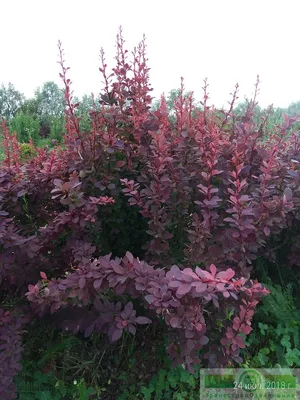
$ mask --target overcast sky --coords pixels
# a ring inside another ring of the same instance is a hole
[[[300,0],[183,0],[154,0],[150,1],[136,0],[71,0],[1,0],[0,5],[1,18],[0,25],[1,48],[0,71],[0,80],[6,84],[10,81],[28,97],[33,95],[35,88],[48,80],[53,80],[60,84],[57,45],[59,38],[63,43],[67,65],[71,67],[69,76],[73,82],[73,88],[76,95],[93,92],[97,95],[101,89],[101,77],[98,71],[100,47],[104,47],[108,61],[112,59],[115,49],[115,38],[119,25],[122,25],[128,50],[132,49],[146,33],[151,80],[155,96],[180,86],[180,76],[185,78],[187,90],[195,90],[196,98],[200,96],[203,78],[208,77],[211,102],[218,106],[225,105],[236,82],[240,84],[240,100],[246,95],[251,97],[257,73],[261,80],[260,105],[265,106],[272,103],[276,106],[286,106],[291,102],[300,100],[300,28],[299,24]]]

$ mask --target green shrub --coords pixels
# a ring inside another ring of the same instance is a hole
[[[264,298],[262,305],[258,307],[254,322],[254,329],[248,338],[247,342],[246,359],[246,364],[256,368],[267,367],[287,367],[300,368],[300,344],[299,340],[300,328],[300,311],[296,304],[296,297],[291,284],[289,284],[284,288],[277,285],[269,284],[270,295]]]
[[[39,136],[40,123],[39,120],[28,114],[26,114],[21,111],[16,114],[16,116],[10,120],[9,124],[9,128],[11,132],[16,132],[17,134],[18,141],[22,143],[28,143],[31,139],[35,143],[37,143]]]

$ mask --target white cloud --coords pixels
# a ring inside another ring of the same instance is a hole
[[[181,76],[185,77],[187,89],[193,89],[199,99],[203,78],[208,77],[211,101],[217,105],[225,104],[236,82],[240,84],[240,97],[251,96],[257,73],[261,79],[260,103],[264,106],[273,103],[279,106],[287,106],[290,102],[300,100],[299,53],[298,47],[299,39],[298,17],[300,13],[300,4],[298,0],[275,1],[267,0],[187,0],[183,1],[155,0],[148,2],[141,0],[115,0],[111,1],[95,0],[76,1],[62,0],[11,0],[1,2],[1,22],[0,27],[1,45],[0,81],[11,82],[28,96],[32,95],[35,88],[47,80],[56,80],[59,84],[57,57],[57,40],[62,40],[66,55],[67,65],[71,67],[70,74],[75,92],[80,95],[86,92],[99,92],[101,88],[101,77],[99,71],[99,49],[103,46],[110,60],[114,53],[114,43],[119,24],[123,26],[124,34],[129,50],[141,40],[143,33],[146,33],[152,85],[156,96],[179,86]]]

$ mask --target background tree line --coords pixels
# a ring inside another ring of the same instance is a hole
[[[28,143],[31,139],[38,146],[54,143],[61,142],[65,130],[64,123],[64,114],[65,104],[64,93],[54,81],[48,81],[36,89],[32,98],[27,98],[10,83],[6,87],[3,83],[0,88],[0,115],[7,119],[10,132],[16,132],[19,143]],[[81,99],[75,98],[75,102],[81,102],[76,112],[81,119],[81,130],[90,130],[90,124],[88,112],[92,107],[92,96],[84,95]]]
[[[54,81],[48,81],[36,89],[32,98],[27,98],[10,83],[6,87],[3,83],[0,89],[0,115],[4,117],[8,121],[8,125],[11,132],[16,132],[19,143],[27,143],[31,140],[38,146],[42,146],[47,144],[51,146],[62,141],[65,129],[64,124],[64,110],[65,106],[64,93]],[[75,102],[81,103],[76,110],[77,115],[81,118],[80,124],[83,131],[88,131],[91,127],[89,112],[92,108],[93,104],[92,96],[84,94],[81,98],[74,98]],[[269,114],[269,124],[277,124],[282,122],[282,115],[285,114],[289,116],[300,115],[300,101],[291,103],[287,108],[274,107]],[[174,122],[176,118],[175,115],[174,100],[180,95],[180,89],[172,89],[166,97],[166,103],[169,114],[170,122]],[[258,120],[264,115],[268,114],[268,109],[257,105],[255,109],[255,116]],[[236,115],[242,115],[247,106],[247,102],[245,101],[238,104],[233,111]],[[154,110],[159,107],[160,100],[155,99],[151,105]],[[195,106],[201,110],[201,104],[195,102]],[[189,91],[184,95],[189,97]],[[97,103],[100,98],[96,98]]]

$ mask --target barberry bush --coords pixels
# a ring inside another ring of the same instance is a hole
[[[211,367],[233,365],[242,361],[239,351],[245,347],[245,338],[252,330],[251,323],[257,304],[269,291],[254,279],[253,268],[257,256],[276,257],[267,245],[282,232],[292,230],[299,217],[299,134],[292,128],[296,118],[284,117],[284,124],[272,126],[268,122],[268,114],[254,119],[254,111],[257,104],[258,82],[242,116],[233,112],[238,96],[238,85],[234,90],[228,110],[218,110],[208,104],[208,84],[204,82],[202,108],[195,106],[193,93],[185,94],[183,79],[179,95],[174,99],[175,119],[170,117],[164,95],[157,110],[150,107],[152,102],[145,37],[134,50],[130,60],[120,28],[117,40],[116,66],[109,74],[103,50],[100,55],[103,86],[100,103],[95,101],[89,114],[91,130],[82,132],[72,90],[61,42],[59,48],[60,75],[65,85],[65,135],[63,145],[51,149],[31,147],[24,158],[15,134],[8,130],[6,121],[2,119],[3,150],[5,155],[0,172],[0,280],[3,308],[0,312],[0,359],[4,360],[5,378],[0,384],[1,399],[14,399],[13,377],[19,367],[22,331],[26,321],[52,314],[60,328],[71,333],[87,336],[105,332],[112,342],[119,340],[124,332],[134,335],[138,325],[148,324],[158,317],[168,326],[168,353],[175,364],[184,364],[191,372],[197,363]],[[300,262],[296,237],[291,264]],[[13,299],[15,306],[7,311],[4,306]],[[11,330],[15,335],[8,339]]]

